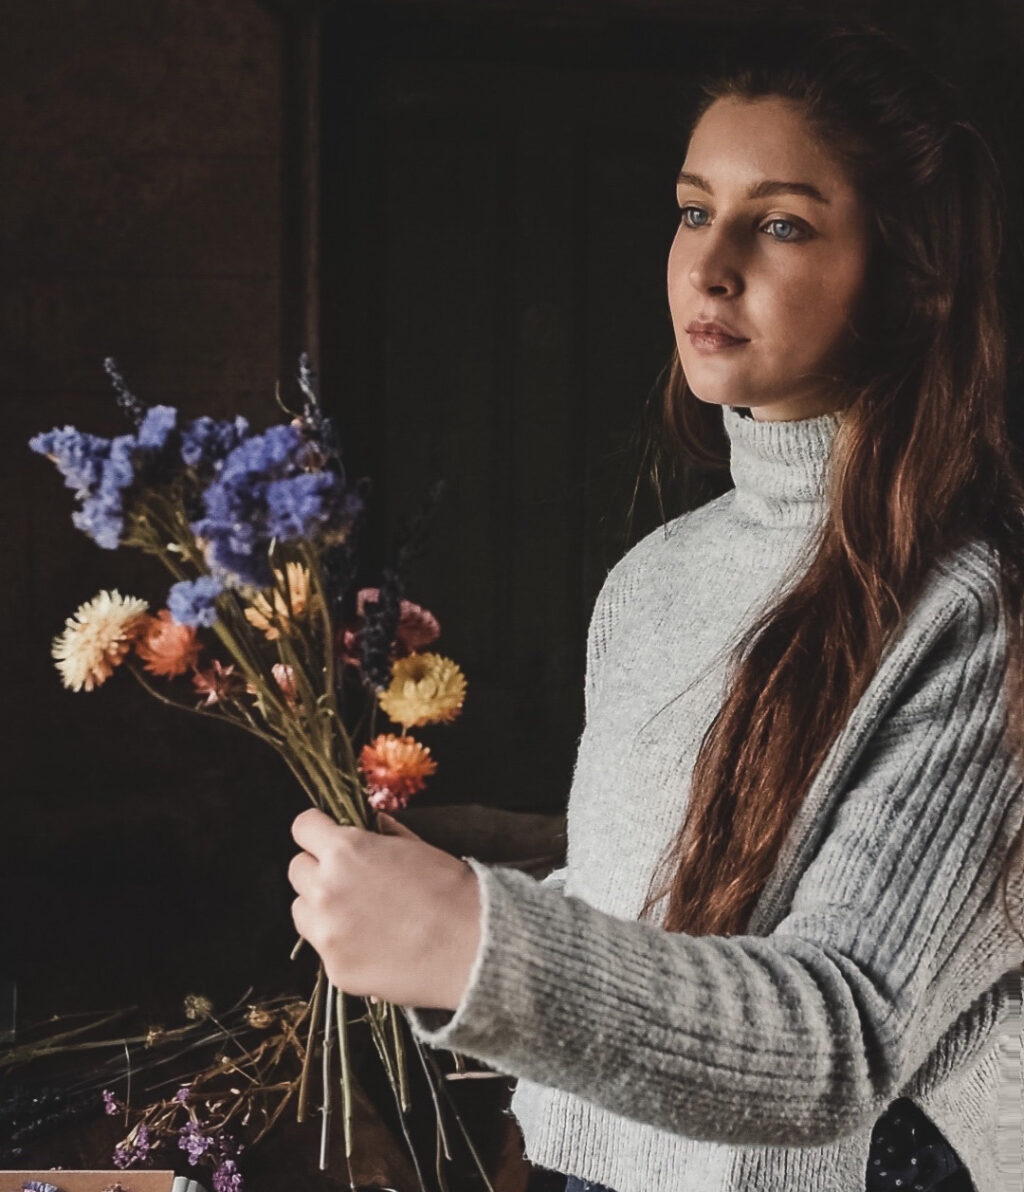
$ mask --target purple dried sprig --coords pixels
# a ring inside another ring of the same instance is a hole
[[[197,1120],[191,1119],[179,1130],[178,1141],[179,1148],[186,1152],[190,1164],[197,1165],[203,1157],[214,1150],[216,1146],[215,1138],[203,1131]]]
[[[119,1169],[126,1169],[134,1165],[146,1163],[151,1157],[152,1141],[149,1130],[145,1123],[139,1123],[129,1136],[115,1147],[112,1159],[115,1167]]]
[[[363,606],[364,623],[359,635],[360,663],[365,678],[375,690],[379,691],[390,684],[393,662],[391,656],[391,648],[395,638],[401,610],[402,585],[398,572],[391,568],[384,568],[377,601],[366,601]]]
[[[115,1094],[110,1089],[105,1089],[101,1092],[104,1104],[104,1111],[107,1115],[112,1116],[116,1115],[123,1109],[123,1105],[119,1102]]]
[[[233,1159],[226,1159],[214,1169],[212,1178],[213,1192],[244,1192],[244,1181],[236,1163]]]

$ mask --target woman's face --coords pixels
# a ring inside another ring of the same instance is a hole
[[[700,118],[690,141],[676,190],[681,219],[668,258],[668,297],[679,357],[689,387],[703,402],[749,407],[758,420],[791,420],[815,416],[835,407],[837,401],[825,374],[840,371],[848,339],[847,323],[862,295],[868,255],[868,226],[864,205],[840,165],[830,157],[795,103],[775,97],[756,100],[719,99]],[[696,322],[718,322],[734,339],[700,335],[692,328]]]

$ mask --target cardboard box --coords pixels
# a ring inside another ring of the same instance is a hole
[[[31,1180],[55,1186],[62,1192],[102,1192],[119,1184],[127,1192],[171,1192],[176,1178],[173,1171],[144,1170],[94,1171],[45,1170],[41,1171],[0,1171],[0,1192],[20,1192],[24,1182]],[[179,1176],[179,1186],[174,1192],[182,1190],[191,1182]]]

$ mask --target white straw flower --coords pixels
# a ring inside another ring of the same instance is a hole
[[[130,650],[135,636],[142,627],[149,606],[145,600],[123,596],[116,590],[104,590],[91,600],[84,603],[66,621],[65,632],[52,640],[52,652],[65,687],[75,691],[90,691],[106,681]]]

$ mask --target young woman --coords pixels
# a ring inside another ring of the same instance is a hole
[[[680,223],[668,256],[668,299],[677,342],[665,391],[665,445],[699,468],[728,466],[734,487],[648,534],[611,570],[595,603],[588,636],[586,719],[569,800],[567,865],[541,884],[516,871],[456,860],[415,838],[342,829],[314,810],[295,821],[294,920],[341,989],[402,1003],[419,1040],[472,1055],[519,1080],[512,1105],[531,1161],[568,1176],[567,1192],[596,1187],[626,1192],[783,1192],[890,1188],[999,1191],[1021,1160],[1021,902],[1024,490],[1006,419],[1006,339],[999,293],[1002,225],[999,176],[980,134],[958,114],[955,95],[892,39],[872,30],[845,29],[800,39],[759,67],[734,69],[706,86],[676,186]]]

